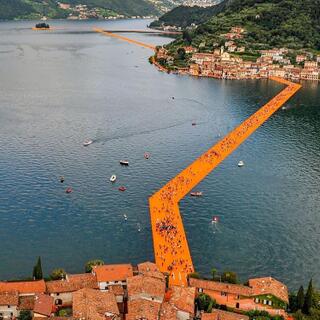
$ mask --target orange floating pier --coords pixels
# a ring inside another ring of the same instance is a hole
[[[133,44],[153,50],[157,49],[156,48],[154,45],[146,44],[139,41],[134,40],[108,31],[106,31],[102,29],[97,28],[93,28],[94,31],[102,34],[108,36],[122,40]]]
[[[212,147],[152,196],[149,200],[155,259],[157,265],[162,272],[166,272],[170,275],[169,284],[174,285],[187,286],[187,275],[194,272],[194,268],[179,208],[179,201],[183,198],[213,170],[226,158],[235,150],[267,120],[302,87],[300,84],[294,83],[278,77],[269,77],[271,79],[287,86],[282,91]],[[154,46],[145,44],[134,40],[107,32],[100,29],[94,31],[154,50]]]
[[[265,105],[236,128],[196,160],[151,197],[149,200],[155,257],[156,263],[162,272],[168,272],[170,275],[170,285],[176,285],[187,286],[187,275],[194,271],[192,260],[179,209],[178,203],[183,198],[213,170],[255,131],[301,88],[301,85],[276,77],[270,78],[288,86]]]

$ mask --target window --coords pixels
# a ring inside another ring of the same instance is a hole
[[[221,292],[221,296],[227,296],[227,293],[225,292]]]
[[[199,288],[198,291],[200,293],[204,292],[203,291],[203,288]]]
[[[272,306],[272,301],[270,301],[272,300],[268,301],[269,306]]]
[[[6,306],[9,308],[10,308],[10,305]]]
[[[236,303],[236,308],[240,308],[240,304],[238,303]]]

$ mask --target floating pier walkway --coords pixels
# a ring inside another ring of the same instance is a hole
[[[170,181],[149,199],[152,230],[155,259],[157,265],[162,272],[167,272],[170,276],[169,281],[170,285],[174,285],[187,286],[187,280],[188,274],[194,272],[194,268],[179,208],[179,202],[183,198],[225,159],[235,150],[265,122],[285,103],[301,88],[300,84],[294,83],[278,77],[271,77],[270,79],[283,84],[287,86],[283,90],[257,111],[198,158],[190,165]],[[97,32],[121,39],[154,50],[154,46],[149,45],[127,38],[102,31],[97,31]]]

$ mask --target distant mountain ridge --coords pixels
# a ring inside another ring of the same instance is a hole
[[[151,23],[150,27],[172,26],[180,28],[185,28],[193,24],[197,25],[203,23],[209,19],[213,16],[223,11],[231,0],[224,0],[218,4],[210,7],[191,6],[186,6],[182,5],[175,8],[170,11],[162,16],[157,20]]]
[[[174,5],[173,1],[165,0],[157,1],[157,5],[150,0],[62,0],[61,3],[66,4],[70,4],[73,6],[81,4],[83,5],[87,5],[89,9],[96,8],[100,9],[105,13],[111,12],[113,13],[130,17],[131,16],[160,15],[163,12],[161,8],[171,9]],[[45,0],[41,1],[37,0],[0,0],[0,19],[20,19],[24,18],[31,19],[36,19],[45,16],[52,18],[66,18],[70,12],[59,7],[58,0]]]

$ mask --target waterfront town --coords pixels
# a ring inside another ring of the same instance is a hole
[[[210,77],[220,79],[262,79],[274,76],[283,78],[294,81],[305,80],[318,81],[320,73],[320,55],[315,55],[310,52],[303,52],[289,57],[289,50],[285,48],[275,48],[267,50],[260,50],[258,58],[254,61],[245,60],[242,56],[246,54],[246,46],[237,46],[237,40],[242,39],[245,33],[245,29],[241,27],[233,27],[230,32],[221,36],[224,40],[224,45],[215,49],[211,52],[199,52],[199,49],[191,46],[186,46],[182,48],[184,54],[190,57],[188,67],[174,67],[174,58],[165,47],[159,47],[154,58],[161,66],[178,73],[183,74],[189,74],[193,76],[197,76]]]
[[[149,262],[144,262],[134,266],[127,264],[97,265],[92,267],[91,272],[82,274],[65,274],[58,280],[45,281],[42,279],[30,281],[0,282],[0,319],[17,319],[19,315],[29,313],[33,320],[47,319],[58,320],[86,320],[171,320],[175,319],[184,320],[198,319],[211,320],[249,320],[247,312],[252,310],[268,312],[272,316],[278,316],[284,319],[288,318],[286,311],[289,301],[288,290],[286,285],[270,277],[250,279],[246,285],[199,279],[190,277],[187,286],[168,286],[167,275],[160,272],[156,264]],[[210,297],[215,303],[209,314],[200,310],[196,302],[198,297],[205,294]]]

